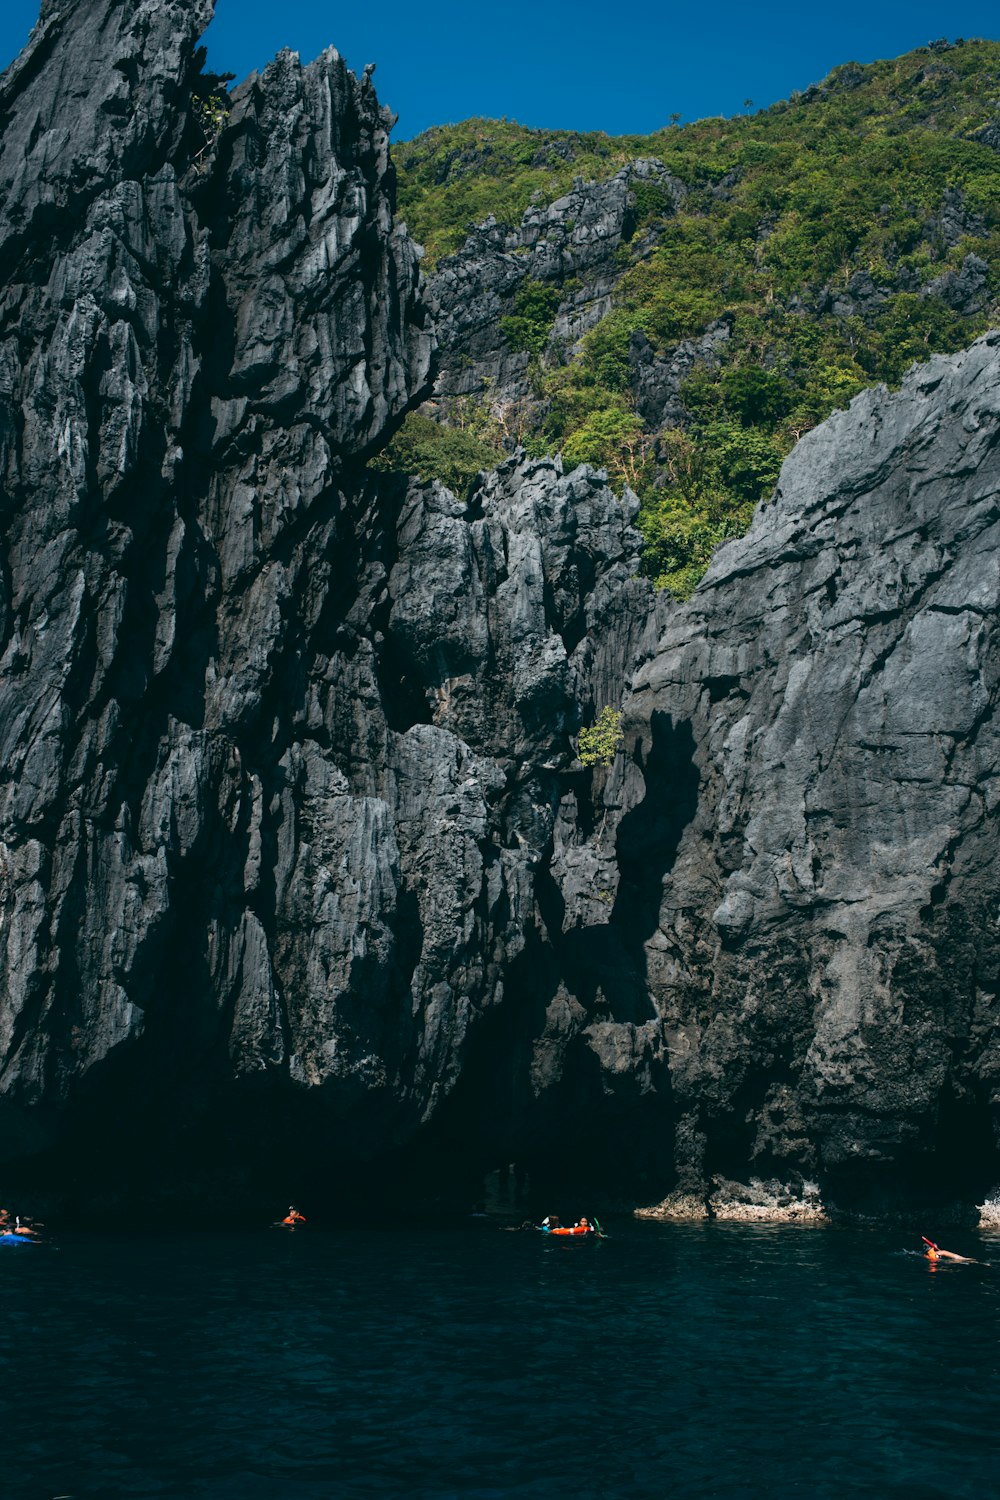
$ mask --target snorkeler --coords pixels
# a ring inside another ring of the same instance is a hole
[[[925,1255],[928,1260],[933,1262],[944,1261],[968,1264],[981,1264],[973,1258],[964,1256],[953,1252],[942,1249],[926,1237],[920,1236],[926,1247]]]

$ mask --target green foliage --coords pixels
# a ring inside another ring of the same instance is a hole
[[[646,503],[636,521],[646,543],[644,554],[644,572],[662,588],[666,588],[679,600],[690,597],[707,568],[715,548],[732,535],[737,535],[738,513],[734,518],[734,527],[731,531],[722,523],[713,521],[686,506],[674,495]]]
[[[723,371],[719,383],[723,407],[745,426],[760,426],[773,429],[780,419],[788,414],[794,404],[794,389],[788,379],[773,371],[754,366],[735,366]]]
[[[969,321],[936,297],[899,294],[888,301],[869,326],[860,325],[856,330],[858,344],[857,359],[860,366],[875,378],[897,383],[912,362],[926,360],[932,352],[955,353],[969,342]]]
[[[492,215],[503,225],[514,227],[534,197],[554,200],[569,189],[578,175],[589,181],[607,178],[638,153],[641,137],[612,139],[603,132],[530,131],[513,122],[472,119],[457,125],[439,127],[395,148],[394,157],[399,175],[398,207],[415,240],[426,248],[426,268],[461,246],[470,227]]]
[[[501,328],[512,349],[537,355],[541,353],[547,342],[561,299],[560,291],[554,286],[528,279],[523,282],[514,295],[514,313],[501,319]]]
[[[626,270],[616,291],[616,300],[633,314],[653,343],[662,347],[696,335],[727,310],[729,303],[726,293],[732,259],[726,246],[705,242],[705,237],[698,231],[685,240],[685,220],[679,219],[666,226],[655,252]]]
[[[646,496],[636,523],[646,542],[642,571],[680,598],[688,597],[704,572],[716,546],[745,532],[757,501],[771,493],[780,471],[781,451],[775,440],[762,432],[725,421],[715,421],[690,433],[673,430],[661,436],[661,472],[666,484]]]
[[[743,427],[728,421],[718,421],[694,430],[694,439],[703,445],[706,455],[706,467],[718,491],[726,496],[725,508],[731,508],[731,502],[754,505],[773,490],[779,475],[783,453],[776,441],[760,429]]]
[[[631,187],[631,193],[633,208],[632,215],[635,228],[640,228],[655,220],[667,217],[674,211],[674,201],[672,195],[658,182],[640,178],[634,178]]]
[[[606,705],[601,710],[594,724],[581,729],[578,739],[578,758],[585,767],[611,766],[624,740],[624,735],[621,727],[622,713]]]
[[[643,328],[643,313],[621,309],[608,314],[584,340],[583,366],[595,381],[607,391],[624,392],[629,391],[631,374],[629,352],[631,334]]]
[[[505,453],[499,432],[483,409],[469,406],[465,409],[466,426],[446,426],[424,412],[416,411],[409,413],[400,429],[372,466],[382,470],[407,473],[424,480],[437,479],[458,496],[464,496],[479,472],[493,468],[504,458]]]
[[[627,483],[635,487],[639,482],[650,446],[641,421],[635,413],[623,407],[605,407],[593,411],[581,425],[575,428],[563,445],[562,453],[564,464],[569,468],[585,463],[605,468],[613,482]]]
[[[512,227],[530,202],[553,202],[578,178],[604,181],[636,157],[657,157],[688,190],[682,203],[646,178],[632,181],[632,236],[619,250],[620,273],[610,311],[570,357],[548,342],[562,287],[526,281],[503,327],[512,344],[536,356],[534,426],[519,434],[534,453],[561,451],[567,464],[584,461],[605,467],[614,483],[629,483],[640,496],[646,572],[682,596],[693,589],[714,548],[746,527],[755,505],[775,483],[781,459],[802,434],[874,382],[898,383],[912,361],[963,347],[996,320],[1000,272],[1000,155],[975,137],[994,118],[1000,90],[1000,43],[979,41],[917,50],[896,60],[838,67],[821,84],[755,114],[678,124],[644,138],[527,130],[511,122],[472,121],[432,132],[396,149],[401,213],[433,257],[458,247],[469,225],[491,214]],[[638,332],[664,357],[715,327],[714,357],[695,366],[680,391],[680,432],[651,433],[637,410],[630,347]],[[972,251],[990,268],[983,311],[964,315],[926,289]],[[965,221],[957,231],[942,210],[957,191]],[[856,296],[859,281],[874,292]]]
[[[230,115],[228,95],[224,92],[213,92],[206,95],[195,95],[192,99],[192,111],[205,141],[194,157],[195,164],[200,163],[202,157],[215,146]]]

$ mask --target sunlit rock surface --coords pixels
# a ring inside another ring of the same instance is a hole
[[[232,92],[218,135],[200,129],[197,102],[221,91],[195,52],[211,4],[51,0],[26,52],[0,82],[0,1163],[26,1180],[134,1193],[224,1181],[236,1192],[290,1180],[327,1202],[411,1185],[430,1196],[512,1161],[537,1184],[575,1183],[627,1202],[746,1217],[823,1200],[845,1206],[923,1190],[981,1201],[999,1179],[992,1126],[1000,1065],[997,1031],[998,339],[916,370],[899,394],[868,393],[799,444],[747,538],[724,549],[690,605],[673,605],[638,578],[633,498],[612,495],[602,475],[516,454],[465,497],[365,467],[432,385],[435,337],[411,244],[394,222],[387,114],[332,50],[305,68],[288,52]],[[627,226],[629,182],[615,178],[596,206],[568,199],[521,228],[527,257],[493,245],[497,265],[543,278],[545,256],[577,257],[583,325],[600,303],[604,262]],[[624,707],[625,746],[612,767],[585,768],[575,757],[575,734],[606,705]],[[488,258],[446,265],[472,322],[495,323]],[[635,347],[650,404],[670,403],[675,375]]]
[[[627,706],[629,757],[620,773],[637,805],[635,832],[618,825],[619,907],[638,907],[648,895],[647,979],[663,1029],[679,1121],[677,1167],[683,1186],[745,1173],[748,1162],[779,1176],[792,1167],[839,1190],[868,1181],[885,1193],[917,1182],[960,1193],[991,1170],[1000,1058],[997,1042],[1000,748],[996,725],[1000,578],[1000,335],[988,335],[964,354],[917,367],[896,395],[870,391],[805,438],[786,462],[773,503],[762,507],[747,538],[724,547],[691,604],[673,615]]]

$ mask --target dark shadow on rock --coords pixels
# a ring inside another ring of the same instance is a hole
[[[672,1131],[673,1106],[668,1066],[656,1064],[656,1085],[639,1095],[630,1087],[610,1087],[588,1029],[601,1023],[640,1026],[657,1016],[648,989],[645,943],[657,928],[664,881],[674,864],[682,836],[695,814],[700,780],[691,725],[659,712],[653,715],[648,752],[636,756],[646,784],[642,800],[619,824],[616,851],[622,882],[608,922],[566,928],[568,900],[546,864],[535,872],[535,894],[540,923],[507,973],[504,1004],[482,1021],[473,1036],[461,1080],[432,1133],[444,1153],[458,1141],[478,1144],[483,1164],[519,1159],[537,1181],[589,1184],[627,1199],[632,1191],[650,1201],[673,1186]]]
[[[607,924],[576,928],[562,934],[556,947],[565,986],[585,1007],[593,1019],[640,1024],[655,1017],[645,980],[644,954],[631,943],[627,934],[617,927]]]
[[[637,746],[635,759],[644,777],[645,791],[642,801],[622,818],[617,829],[616,856],[621,879],[611,915],[611,924],[620,930],[629,944],[639,950],[657,929],[664,879],[674,864],[681,839],[696,810],[700,778],[694,759],[695,744],[690,722],[675,723],[670,714],[655,710],[650,721],[651,740],[645,759]]]

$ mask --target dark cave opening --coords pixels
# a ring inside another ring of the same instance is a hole
[[[985,1089],[957,1087],[950,1081],[942,1091],[935,1126],[920,1142],[903,1146],[886,1141],[884,1156],[870,1160],[859,1159],[835,1163],[820,1174],[824,1192],[836,1209],[849,1213],[910,1218],[921,1213],[939,1213],[945,1222],[976,1222],[978,1205],[995,1196],[1000,1185],[1000,1147],[997,1143],[998,1114]]]

